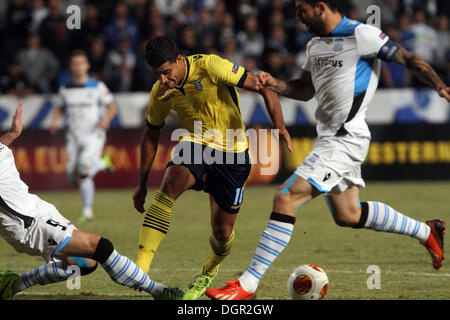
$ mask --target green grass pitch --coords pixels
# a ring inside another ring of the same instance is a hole
[[[449,299],[450,267],[446,262],[439,271],[433,270],[428,252],[417,241],[406,236],[338,227],[334,223],[323,198],[319,197],[298,211],[293,237],[288,246],[267,272],[260,283],[258,299],[289,299],[286,284],[290,272],[298,265],[308,263],[319,265],[327,272],[330,284],[326,299]],[[169,233],[162,243],[154,260],[150,274],[153,280],[185,288],[200,269],[208,254],[210,229],[208,194],[188,190],[175,204]],[[368,187],[361,192],[361,201],[374,200],[387,203],[400,212],[422,221],[434,218],[449,220],[450,214],[448,210],[450,187],[450,181],[437,182],[369,182]],[[236,240],[230,256],[226,259],[213,283],[213,287],[222,286],[223,281],[236,279],[247,267],[271,212],[273,194],[276,190],[276,185],[247,187],[244,202],[236,223]],[[99,234],[110,239],[121,254],[135,259],[140,227],[143,218],[132,206],[132,190],[99,190],[96,195],[95,208],[95,220],[79,227],[85,231]],[[16,299],[152,299],[149,295],[131,290],[113,283],[102,269],[98,268],[96,272],[81,279],[81,290],[68,290],[65,282],[46,286],[37,286],[17,295]],[[41,258],[16,253],[6,242],[0,239],[0,269],[9,268],[19,273],[42,264]],[[69,219],[76,221],[80,208],[79,194],[75,191],[63,192],[41,192],[39,196],[52,203]],[[371,274],[366,272],[370,265],[377,265],[381,271],[381,289],[367,289],[367,280]],[[152,197],[153,190],[149,190],[148,199]]]

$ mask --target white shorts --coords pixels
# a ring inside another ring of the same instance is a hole
[[[294,173],[306,180],[321,192],[332,194],[338,194],[344,191],[351,186],[356,184],[360,189],[366,187],[361,175],[361,165],[365,159],[369,150],[370,138],[353,137],[349,136],[339,137],[332,136],[326,137],[318,138],[314,147]]]
[[[40,256],[47,262],[58,257],[58,253],[69,241],[75,228],[71,222],[62,216],[54,206],[34,195],[36,216],[32,217],[25,217],[4,204],[0,206],[0,236],[19,252],[35,256]]]
[[[106,132],[103,130],[98,128],[91,132],[81,131],[69,131],[67,134],[67,142],[66,146],[67,156],[67,160],[66,169],[70,179],[71,180],[73,174],[78,171],[80,175],[86,176],[93,175],[98,171],[97,167],[101,161],[101,157],[103,152],[104,146],[106,139]]]

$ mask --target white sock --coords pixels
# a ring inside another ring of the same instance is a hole
[[[380,231],[388,232],[407,235],[419,240],[421,243],[425,243],[428,239],[431,231],[430,227],[426,224],[408,217],[402,214],[385,204],[378,202],[373,202],[369,201],[365,203],[362,203],[363,211],[367,211],[367,219],[364,225],[364,228]]]
[[[241,285],[246,292],[254,293],[257,289],[259,282],[265,272],[287,245],[292,235],[295,221],[294,217],[276,213],[272,213],[269,222],[260,239],[252,260],[247,270],[243,273],[239,279]]]
[[[91,214],[91,216],[87,216],[92,219],[92,207],[93,205],[95,193],[95,185],[93,179],[89,177],[85,178],[81,179],[79,186],[80,193],[83,205],[83,213],[87,215],[89,215],[89,210]]]

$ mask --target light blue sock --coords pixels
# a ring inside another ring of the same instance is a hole
[[[295,218],[290,216],[273,212],[269,221],[260,239],[252,260],[249,266],[239,279],[241,286],[248,292],[253,293],[256,291],[259,282],[266,271],[284,249],[290,240],[294,228]]]
[[[368,201],[366,202],[368,207],[367,218],[364,228],[380,231],[393,233],[402,234],[418,239],[421,243],[425,243],[427,241],[430,234],[430,227],[425,223],[415,220],[400,213],[384,203]]]
[[[128,257],[122,256],[114,250],[102,266],[114,282],[124,286],[148,292],[156,298],[159,298],[166,286],[151,280],[149,276],[132,261]]]

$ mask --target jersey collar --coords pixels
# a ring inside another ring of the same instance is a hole
[[[190,70],[190,65],[189,61],[187,57],[185,57],[186,69],[186,73],[184,78],[180,86],[176,86],[176,88],[181,89],[182,89],[186,82],[189,76]]]
[[[353,35],[356,27],[357,26],[362,23],[355,20],[348,19],[347,17],[343,16],[342,20],[341,21],[338,25],[329,35],[329,36],[334,37],[343,37]]]

